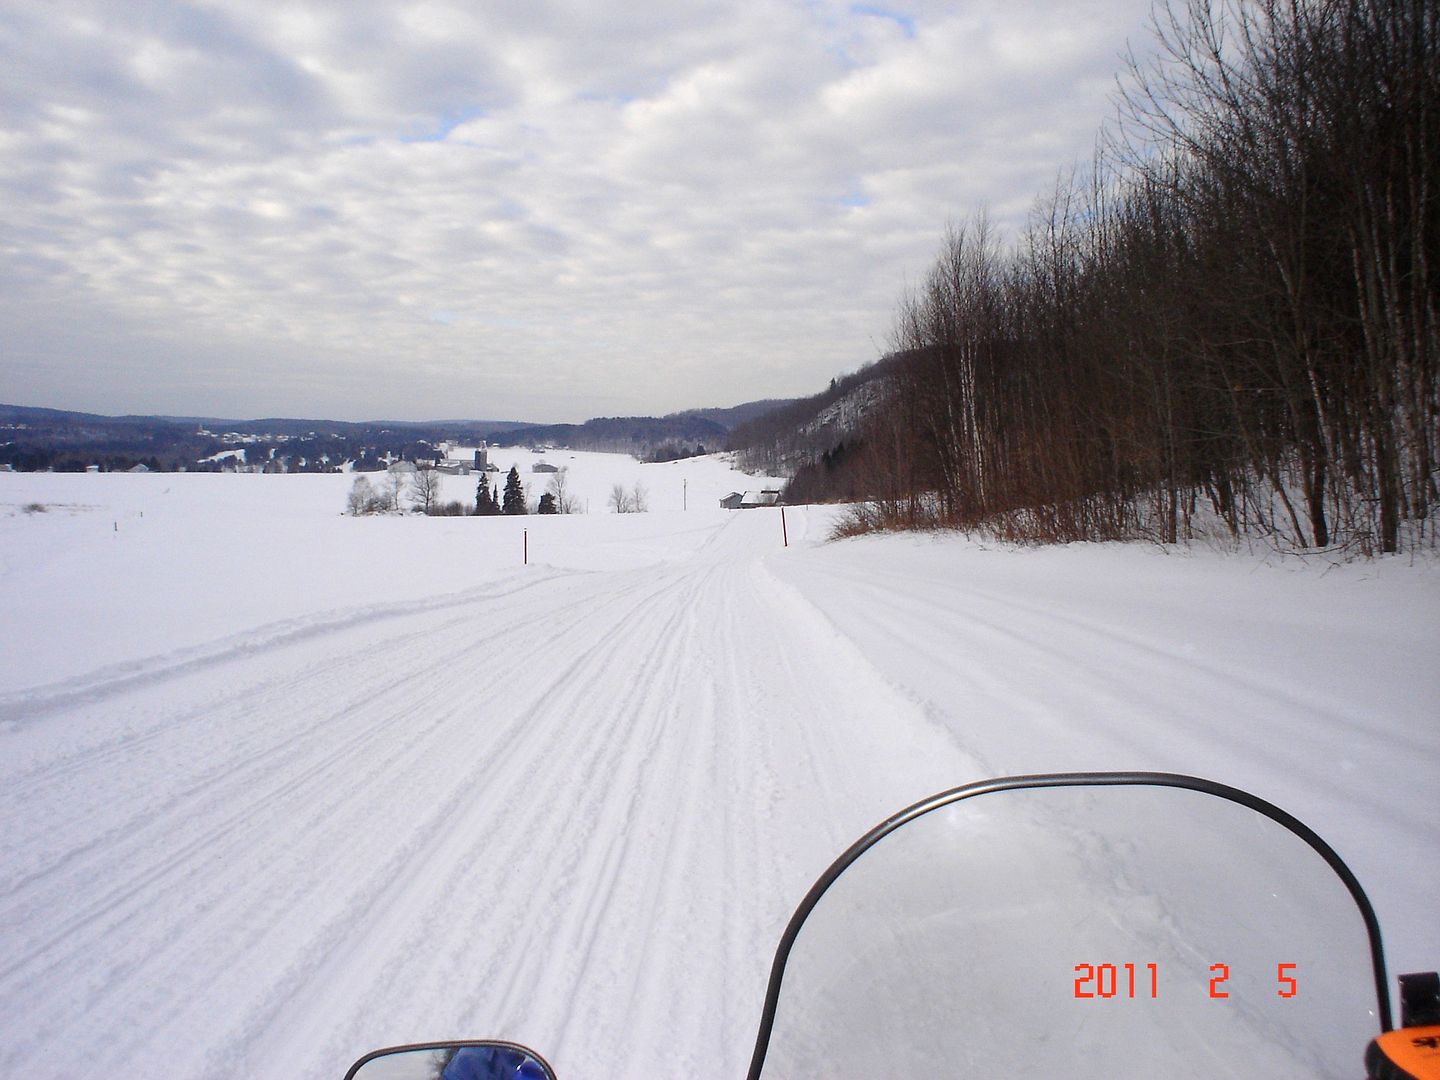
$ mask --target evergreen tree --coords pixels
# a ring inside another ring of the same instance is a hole
[[[548,491],[540,497],[538,508],[538,513],[543,515],[548,514],[557,514],[558,511],[554,494]]]
[[[482,473],[477,489],[475,515],[480,516],[493,516],[501,513],[501,508],[489,483],[488,476]]]
[[[507,515],[523,515],[527,513],[525,504],[523,487],[520,480],[517,467],[513,466],[507,475],[503,495],[502,512]]]

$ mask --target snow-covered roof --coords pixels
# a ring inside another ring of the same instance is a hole
[[[767,489],[759,491],[745,491],[740,506],[747,507],[772,506],[778,504],[780,491],[774,489]]]
[[[243,448],[223,451],[198,460],[200,464],[233,460],[237,463],[247,463],[247,450]]]

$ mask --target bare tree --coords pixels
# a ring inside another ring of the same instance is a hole
[[[380,499],[379,494],[364,475],[360,475],[355,480],[347,498],[347,510],[353,516],[358,516],[373,513],[377,510]]]
[[[570,492],[568,486],[568,467],[560,467],[556,473],[552,474],[547,487],[547,493],[552,496],[556,514],[571,514],[577,512],[577,500]]]
[[[442,483],[441,474],[429,464],[421,463],[410,479],[410,495],[413,507],[428,515],[434,512],[439,503]]]
[[[401,497],[404,492],[406,476],[395,469],[386,473],[383,483],[383,499],[387,512],[399,512],[401,508]]]
[[[617,483],[613,485],[608,501],[609,505],[615,513],[635,513],[646,512],[648,508],[648,494],[644,486],[637,481],[632,489],[627,490],[623,484]]]

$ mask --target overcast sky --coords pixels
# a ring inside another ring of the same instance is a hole
[[[896,299],[929,268],[945,223],[982,209],[1013,235],[1058,171],[1088,157],[1128,44],[1144,52],[1150,0],[966,0],[856,4],[826,0],[334,2],[0,0],[0,402],[114,413],[570,421],[807,394],[886,351]]]

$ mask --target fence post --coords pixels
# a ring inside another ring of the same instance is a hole
[[[528,528],[522,531],[522,561],[523,565],[528,565]]]
[[[784,547],[788,548],[788,530],[786,526],[785,515],[785,507],[781,505],[782,535],[784,543]]]

